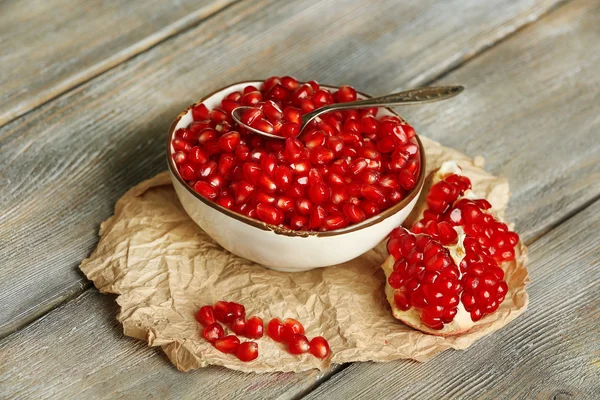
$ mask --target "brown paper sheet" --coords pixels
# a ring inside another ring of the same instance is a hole
[[[117,302],[122,308],[117,318],[123,325],[125,334],[148,342],[149,346],[160,346],[179,370],[186,371],[210,365],[219,365],[246,372],[300,371],[316,368],[325,369],[332,363],[410,359],[425,361],[447,348],[465,349],[479,338],[500,328],[525,311],[528,301],[525,285],[528,279],[525,267],[526,250],[520,243],[517,249],[517,260],[508,266],[506,276],[511,290],[498,312],[483,318],[468,334],[446,338],[425,334],[410,328],[393,318],[384,292],[385,276],[380,266],[387,255],[383,244],[346,264],[298,273],[288,273],[273,271],[236,256],[222,249],[187,216],[180,204],[165,172],[132,188],[117,202],[114,216],[101,224],[99,244],[91,256],[82,262],[80,268],[101,292],[118,294]],[[322,334],[329,342],[333,355],[324,361],[309,355],[295,356],[288,353],[282,346],[265,336],[259,340],[259,358],[246,364],[233,356],[220,353],[204,340],[194,316],[199,307],[222,299],[245,304],[248,315],[258,315],[266,321],[273,317],[294,317],[303,323],[309,338]],[[506,180],[488,174],[481,168],[482,160],[472,160],[458,152],[426,138],[422,138],[426,150],[429,173],[445,160],[456,160],[473,183],[474,192],[490,201],[497,212],[502,215],[508,203],[509,191]]]

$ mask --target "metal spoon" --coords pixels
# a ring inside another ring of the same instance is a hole
[[[391,94],[379,97],[343,103],[336,103],[324,106],[302,116],[300,129],[298,135],[300,135],[309,122],[324,113],[333,111],[357,108],[364,108],[403,105],[417,104],[431,102],[448,99],[457,95],[463,91],[465,87],[457,85],[458,86],[424,87]],[[244,111],[255,107],[242,106],[235,108],[232,112],[232,117],[239,125],[251,131],[264,136],[277,139],[287,139],[284,137],[258,130],[242,122],[241,117]]]

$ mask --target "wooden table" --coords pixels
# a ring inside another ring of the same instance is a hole
[[[600,399],[600,2],[596,0],[436,0],[243,1],[141,0],[94,2],[75,0],[4,0],[0,5],[0,385],[0,398],[258,398],[392,399],[475,398]],[[214,367],[186,374],[176,371],[160,351],[123,336],[115,317],[118,310],[113,297],[99,294],[76,268],[94,248],[100,222],[112,214],[114,203],[129,187],[165,169],[164,136],[173,117],[188,104],[229,82],[284,73],[334,84],[347,83],[377,96],[398,89],[438,83],[462,83],[468,90],[454,101],[401,110],[421,133],[473,156],[484,155],[488,171],[507,177],[513,192],[507,216],[530,248],[531,304],[525,315],[465,351],[447,351],[428,363],[401,362],[334,365],[328,371],[293,374],[245,374]]]

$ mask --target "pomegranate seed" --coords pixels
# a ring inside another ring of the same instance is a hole
[[[187,181],[190,181],[196,178],[196,170],[192,165],[188,164],[184,164],[180,166],[179,171],[180,174],[183,179]]]
[[[290,98],[290,99],[292,103],[293,104],[297,106],[299,105],[302,99],[306,99],[310,97],[314,91],[314,89],[308,84],[303,84],[297,89],[293,92]]]
[[[349,86],[341,86],[337,92],[336,93],[336,97],[339,103],[346,102],[355,101],[357,98],[357,94],[355,89]]]
[[[288,318],[283,321],[284,327],[282,337],[283,341],[289,341],[294,334],[304,334],[305,330],[303,326],[300,322],[292,318]]]
[[[174,152],[173,158],[174,162],[179,165],[182,164],[186,163],[188,161],[187,154],[183,151],[179,151],[175,153]]]
[[[311,80],[306,83],[315,91],[320,89],[320,86],[315,80]]]
[[[200,120],[205,120],[209,119],[210,113],[207,107],[203,104],[195,105],[192,109],[192,115],[193,119],[197,121]]]
[[[256,105],[263,100],[262,92],[258,91],[251,91],[253,92],[248,92],[246,93],[241,97],[241,101],[242,105],[247,106],[254,106]]]
[[[214,314],[216,319],[221,322],[225,323],[229,323],[234,317],[233,310],[230,303],[223,301],[219,301],[214,304]]]
[[[268,176],[264,174],[259,174],[258,176],[257,183],[258,187],[270,194],[272,194],[276,192],[277,188],[275,181]]]
[[[240,335],[244,335],[246,330],[246,322],[244,318],[242,317],[236,317],[231,323],[231,329],[235,334]]]
[[[224,331],[221,325],[220,324],[215,322],[206,326],[203,331],[203,337],[209,342],[213,343],[224,336]]]
[[[324,222],[324,227],[328,230],[333,230],[340,229],[348,225],[348,220],[342,214],[338,214],[336,215],[331,215],[326,218]]]
[[[225,134],[219,138],[219,145],[223,151],[228,152],[233,152],[237,146],[240,142],[240,133],[232,131]]]
[[[237,101],[233,101],[228,99],[224,99],[221,103],[221,110],[222,108],[225,112],[230,114],[234,109],[240,106],[240,105]]]
[[[224,353],[235,353],[240,345],[240,340],[236,336],[232,335],[228,335],[217,339],[214,343],[215,348],[220,351]]]
[[[280,84],[281,82],[280,78],[273,76],[275,77],[270,77],[266,79],[263,83],[262,91],[266,92],[268,91],[276,85]],[[256,88],[252,87],[250,87],[254,90],[256,90]]]
[[[267,329],[268,335],[269,337],[278,342],[284,341],[283,340],[284,325],[279,318],[274,318],[269,321]]]
[[[278,104],[271,100],[267,100],[262,106],[263,113],[267,118],[272,123],[283,118],[283,112]]]
[[[214,109],[210,111],[210,115],[209,116],[210,120],[216,123],[227,121],[230,117],[226,112],[220,109]]]
[[[256,212],[259,219],[269,224],[274,225],[280,225],[283,221],[284,216],[281,210],[269,204],[265,203],[259,203],[256,207]]]
[[[326,212],[324,208],[320,206],[316,206],[311,213],[308,224],[309,224],[309,229],[318,231],[319,229],[323,224],[326,214]]]
[[[333,161],[335,156],[334,152],[330,149],[325,147],[320,147],[313,149],[310,153],[310,162],[316,165],[321,165],[328,164]]]
[[[217,199],[217,203],[222,206],[228,209],[231,209],[235,203],[233,197],[229,196],[221,196]]]
[[[247,338],[256,339],[263,337],[264,325],[263,321],[260,317],[254,316],[246,320],[245,335]]]
[[[259,108],[253,108],[246,111],[242,114],[241,121],[245,124],[251,126],[253,126],[254,122],[262,118],[264,114],[263,115],[263,111]]]
[[[300,85],[298,81],[294,78],[290,76],[285,76],[280,78],[281,85],[286,89],[290,91],[296,90],[299,86]]]
[[[301,116],[302,112],[300,109],[293,107],[286,107],[283,111],[283,120],[287,122],[294,123],[300,125],[302,121],[301,120]]]
[[[248,341],[240,344],[237,348],[235,352],[237,357],[242,361],[247,362],[254,360],[258,357],[258,345],[256,342]]]
[[[299,215],[295,214],[294,214],[290,217],[290,221],[289,225],[291,229],[296,230],[305,230],[305,229],[308,225],[308,220],[306,216]]]
[[[308,99],[302,99],[299,104],[300,110],[304,113],[308,113],[314,111],[316,107],[312,100]]]
[[[322,336],[318,336],[313,338],[310,342],[309,347],[310,347],[310,351],[315,357],[323,359],[327,357],[330,353],[330,348],[328,342]]]
[[[217,137],[217,131],[211,128],[206,128],[201,131],[198,135],[198,143],[202,145],[203,145],[216,139]]]
[[[172,141],[172,145],[175,151],[183,151],[187,153],[188,152],[192,149],[192,146],[190,142],[186,140],[177,138]]]
[[[322,89],[317,89],[314,93],[311,100],[317,108],[333,103],[334,101],[333,97],[330,92]]]
[[[344,214],[349,221],[355,223],[361,222],[366,219],[366,217],[365,213],[358,205],[352,204],[345,204],[343,207]]]
[[[287,342],[288,347],[288,351],[292,354],[302,354],[307,352],[310,348],[310,344],[307,338],[302,334],[293,334]]]
[[[296,205],[297,212],[300,214],[308,216],[311,212],[313,208],[313,204],[310,200],[301,198],[297,200]]]
[[[198,181],[194,186],[194,190],[201,195],[209,199],[214,200],[218,195],[219,194],[217,188],[214,187],[210,184],[208,182]]]
[[[300,127],[301,126],[296,123],[288,122],[284,122],[281,126],[279,133],[280,136],[288,138],[293,138],[297,136],[300,132]]]
[[[199,309],[199,310],[196,315],[196,317],[197,321],[201,323],[202,325],[207,326],[212,324],[216,322],[214,315],[214,310],[212,306],[204,306]]]
[[[278,84],[277,84],[268,90],[266,94],[266,98],[272,100],[282,102],[286,100],[290,97],[290,92],[287,91],[282,85]]]

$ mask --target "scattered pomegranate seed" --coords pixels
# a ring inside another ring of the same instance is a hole
[[[235,353],[238,348],[240,344],[240,340],[236,336],[232,335],[228,335],[217,339],[214,343],[215,348],[220,351],[224,353]]]
[[[284,342],[289,341],[294,334],[304,334],[305,330],[303,326],[300,322],[296,320],[291,318],[284,319],[284,326],[283,331],[281,336]]]
[[[278,342],[284,341],[283,340],[284,325],[279,318],[274,318],[269,321],[267,329],[268,335],[269,337]]]
[[[197,321],[201,323],[202,325],[207,326],[212,324],[216,322],[214,315],[214,310],[212,306],[204,306],[199,309],[199,310],[196,315],[196,317]]]
[[[318,336],[313,338],[310,342],[310,351],[315,357],[323,359],[329,355],[330,351],[329,344],[322,336]]]
[[[233,319],[233,320],[230,327],[233,332],[238,335],[244,335],[246,331],[246,320],[242,317],[237,317]]]
[[[302,334],[293,334],[287,341],[288,351],[293,354],[302,354],[307,352],[310,348],[310,344],[307,338]]]
[[[219,301],[214,304],[214,315],[217,320],[224,323],[229,323],[235,317],[231,305],[231,303],[223,301]]]
[[[258,357],[258,343],[250,341],[247,341],[240,344],[237,348],[235,352],[237,357],[242,361],[247,362],[254,360]]]
[[[312,81],[302,83],[290,76],[267,78],[259,88],[248,84],[242,91],[232,92],[223,98],[219,108],[209,110],[203,103],[192,108],[193,121],[187,127],[176,130],[172,144],[172,157],[180,175],[194,191],[223,207],[272,225],[279,225],[295,230],[328,231],[358,223],[383,211],[404,199],[416,185],[420,170],[420,154],[413,129],[394,116],[376,117],[378,109],[350,110],[325,114],[313,122],[298,136],[302,115],[326,104],[356,100],[358,94],[351,86],[343,86],[333,92]],[[231,110],[240,105],[253,107],[242,114],[242,122],[261,130],[287,138],[285,142],[261,137],[238,126],[231,118]],[[448,226],[429,227],[448,243],[455,240]],[[438,211],[452,203],[451,196],[432,200],[431,209]],[[498,248],[494,256],[500,259],[511,258],[511,250]],[[311,178],[312,171],[318,172],[319,180]]]
[[[209,342],[213,343],[217,340],[224,336],[224,331],[221,325],[220,324],[215,322],[209,325],[207,325],[203,331],[203,337]]]
[[[264,324],[262,318],[254,316],[250,318],[246,321],[245,337],[253,339],[258,339],[262,337],[264,329]]]

